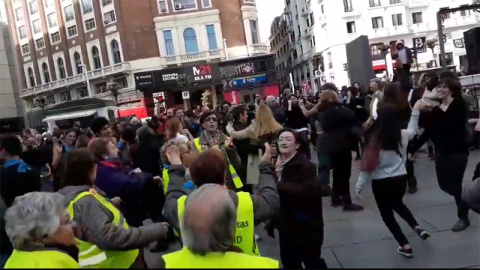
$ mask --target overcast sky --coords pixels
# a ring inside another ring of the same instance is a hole
[[[258,12],[258,21],[260,29],[261,41],[266,42],[270,35],[270,27],[272,22],[274,18],[282,14],[284,9],[284,0],[256,0],[256,4]]]

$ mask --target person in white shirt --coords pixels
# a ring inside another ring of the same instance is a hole
[[[183,129],[183,126],[180,119],[177,117],[173,117],[167,121],[167,139],[168,141],[173,140],[177,140],[182,142],[187,143],[194,140],[188,129]]]

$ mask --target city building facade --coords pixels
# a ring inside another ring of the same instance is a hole
[[[268,41],[270,48],[270,52],[275,55],[275,63],[277,74],[278,79],[280,83],[281,89],[290,88],[290,79],[289,75],[292,70],[291,65],[292,57],[291,48],[290,37],[288,33],[288,16],[283,14],[280,16],[276,17],[272,23],[270,31],[270,37]]]

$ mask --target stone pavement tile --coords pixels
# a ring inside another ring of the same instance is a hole
[[[333,247],[345,245],[349,245],[385,239],[393,238],[392,234],[389,231],[380,216],[381,215],[375,215],[371,216],[359,217],[355,219],[341,220],[325,222],[324,242],[323,247]],[[396,218],[405,235],[416,235],[406,222],[397,215]],[[420,219],[416,219],[421,227],[428,231],[436,231],[436,229],[427,223]]]
[[[431,206],[449,204],[454,202],[454,198],[448,194],[442,191],[437,185],[436,187],[420,188],[417,193],[412,194],[406,193],[403,200],[406,205],[411,209],[417,209]]]
[[[408,238],[411,243],[415,253],[415,258],[411,259],[404,258],[396,252],[397,244],[395,240],[391,239],[332,248],[334,253],[344,268],[379,268],[381,267],[390,268],[455,268],[468,267],[480,265],[480,240],[480,230],[471,230],[455,234],[449,231],[433,233],[431,237],[427,241],[423,241],[417,237],[412,236]]]
[[[417,209],[412,209],[412,213],[435,227],[439,230],[450,230],[453,225],[457,222],[457,209],[455,203],[450,203],[452,204],[434,206]],[[479,230],[480,226],[480,216],[472,211],[470,211],[469,217],[471,224],[472,229]]]

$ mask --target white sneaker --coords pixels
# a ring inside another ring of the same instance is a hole
[[[257,234],[255,232],[255,240],[257,241],[261,241],[262,239],[262,237],[261,237]]]

